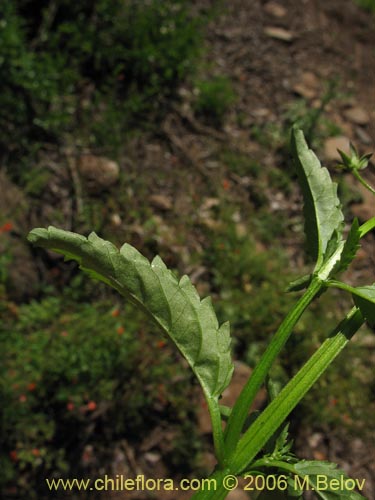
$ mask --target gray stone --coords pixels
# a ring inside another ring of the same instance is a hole
[[[324,146],[324,153],[326,160],[331,161],[341,161],[341,157],[337,151],[339,149],[346,153],[349,153],[350,143],[349,139],[344,136],[335,136],[337,137],[332,137],[326,140]]]
[[[117,182],[119,178],[119,167],[117,163],[107,158],[88,154],[89,155],[83,155],[78,158],[77,166],[80,175],[85,182],[87,187],[91,192],[96,193],[109,188]]]

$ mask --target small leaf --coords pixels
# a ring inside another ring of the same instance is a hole
[[[186,275],[179,282],[158,255],[151,263],[134,248],[125,243],[119,251],[114,245],[92,233],[87,237],[51,227],[47,229],[34,229],[28,236],[29,241],[38,246],[50,249],[64,255],[66,259],[75,259],[79,264],[81,269],[88,273],[92,278],[102,281],[114,288],[148,314],[164,332],[168,334],[187,360],[200,382],[207,398],[216,400],[229,383],[233,370],[233,364],[231,360],[229,324],[225,323],[219,326],[209,297],[201,301],[196,290]]]
[[[340,282],[335,280],[331,280],[327,282],[327,286],[339,288],[352,294],[353,300],[355,304],[360,311],[362,315],[368,322],[371,326],[375,326],[375,284],[369,286],[357,287],[353,287],[345,283]]]
[[[343,225],[343,215],[340,206],[340,202],[337,196],[337,185],[331,179],[328,170],[320,165],[320,163],[313,151],[308,148],[302,131],[295,128],[292,129],[291,144],[294,160],[301,186],[304,199],[305,231],[307,239],[307,246],[312,256],[316,261],[316,269],[319,269],[323,261],[328,245],[335,231],[341,236]]]
[[[304,289],[307,288],[311,281],[312,276],[309,274],[295,280],[290,283],[289,284],[286,290],[286,292],[299,291]]]
[[[360,309],[362,314],[366,319],[370,325],[370,326],[375,327],[375,283],[371,286],[358,287],[352,288],[352,294],[355,305]]]
[[[359,241],[360,243],[361,233],[357,217],[353,222],[344,245],[344,247],[339,260],[336,264],[331,274],[333,276],[345,271],[353,260],[360,246]]]
[[[313,489],[316,495],[323,500],[367,500],[353,489],[356,487],[361,490],[364,484],[364,480],[350,478],[333,463],[321,461],[308,461],[302,460],[293,465],[294,471],[301,479],[298,483],[299,486],[302,480],[307,479],[308,489]]]
[[[360,232],[360,236],[361,238],[365,236],[368,232],[372,231],[375,227],[375,217],[373,217],[360,226],[359,230]]]

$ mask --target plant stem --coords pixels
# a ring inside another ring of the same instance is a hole
[[[360,235],[361,239],[364,236],[373,229],[375,228],[375,216],[373,217],[359,227]]]
[[[250,408],[273,363],[290,336],[294,327],[304,311],[316,296],[323,286],[322,280],[314,277],[306,291],[286,317],[271,340],[266,350],[243,389],[234,406],[230,415],[225,432],[225,443],[227,454],[231,454],[237,444]]]
[[[307,392],[337,356],[358,329],[364,323],[364,319],[359,309],[354,307],[314,354],[283,389],[276,398],[272,401],[246,432],[239,442],[233,457],[228,465],[234,474],[240,474],[254,458]]]
[[[375,190],[368,184],[358,172],[355,168],[353,171],[353,173],[354,177],[367,189],[373,194],[375,194]]]
[[[206,481],[209,481],[210,486],[206,486],[199,491],[196,492],[191,498],[191,500],[224,500],[229,492],[223,485],[223,481],[226,475],[230,474],[229,469],[215,470],[209,477]]]
[[[211,420],[213,437],[216,459],[217,458],[219,465],[223,467],[225,464],[225,456],[224,437],[222,427],[222,419],[220,410],[218,400],[206,395],[206,400],[207,402]]]
[[[299,402],[322,374],[334,360],[364,322],[364,318],[358,308],[354,307],[295,376],[283,389],[276,398],[272,401],[239,441],[237,448],[228,465],[225,469],[215,471],[209,478],[215,480],[215,489],[197,491],[193,496],[191,500],[224,500],[229,492],[224,487],[223,480],[228,474],[235,475],[241,474],[255,457]],[[261,459],[252,465],[266,465]]]

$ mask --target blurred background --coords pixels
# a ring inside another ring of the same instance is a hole
[[[46,491],[44,478],[96,477],[100,474],[157,477],[199,477],[209,473],[215,465],[206,410],[193,377],[171,344],[138,313],[104,285],[94,283],[58,255],[31,248],[25,238],[31,228],[52,225],[87,235],[91,230],[120,246],[126,240],[151,259],[156,253],[179,275],[188,274],[202,296],[211,295],[220,321],[231,320],[236,370],[233,385],[225,396],[230,405],[297,295],[284,293],[288,283],[312,269],[305,260],[301,196],[290,160],[288,140],[291,125],[296,122],[337,182],[348,224],[357,216],[362,223],[374,215],[374,199],[358,183],[335,168],[339,159],[336,148],[347,150],[351,140],[362,154],[375,149],[375,0],[231,0],[136,0],[42,0],[2,0],[0,8],[0,349],[2,353],[0,398],[1,426],[1,487],[3,499],[86,498],[86,493],[53,493]],[[374,333],[364,327],[291,416],[296,454],[303,458],[334,461],[352,476],[366,480],[366,497],[375,498],[374,430]],[[349,297],[330,290],[304,315],[271,375],[283,385],[310,355],[351,306]],[[375,280],[374,234],[369,234],[345,278],[353,284],[368,285]],[[113,498],[159,498],[148,493],[113,494]],[[373,164],[363,176],[375,185]],[[267,402],[263,392],[256,403],[259,409]],[[164,492],[160,499],[175,499]]]

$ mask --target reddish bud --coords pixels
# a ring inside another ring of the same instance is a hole
[[[97,405],[95,401],[89,401],[87,405],[87,410],[92,411],[94,411],[97,407]]]
[[[7,222],[0,227],[0,233],[4,232],[8,232],[12,230],[13,228],[13,224],[11,222]]]
[[[74,403],[70,402],[68,402],[66,406],[67,410],[69,411],[73,411],[73,410],[75,407]]]
[[[227,179],[223,179],[222,184],[223,189],[225,190],[229,190],[230,186],[230,181]]]

